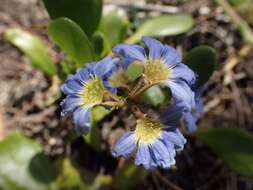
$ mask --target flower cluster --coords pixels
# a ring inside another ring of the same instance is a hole
[[[175,164],[176,151],[182,150],[186,141],[177,126],[181,118],[184,120],[186,132],[190,133],[196,130],[196,114],[202,112],[203,108],[200,98],[200,92],[195,91],[196,77],[194,72],[183,63],[181,58],[175,49],[156,40],[148,37],[143,37],[143,46],[139,45],[120,44],[113,48],[113,55],[109,56],[98,62],[88,64],[74,75],[69,76],[65,83],[61,87],[62,92],[67,96],[61,103],[62,109],[62,115],[73,114],[73,119],[76,131],[80,134],[87,134],[90,126],[90,121],[91,109],[96,106],[103,106],[107,109],[121,108],[123,106],[131,106],[135,108],[133,112],[136,119],[136,125],[134,130],[126,132],[121,136],[112,149],[113,156],[117,157],[122,156],[124,157],[135,156],[135,165],[143,165],[148,171],[157,167],[168,168]],[[140,108],[139,97],[148,89],[154,85],[158,85],[170,92],[172,97],[172,101],[168,105],[164,105],[162,111],[160,108],[156,118],[148,114]],[[127,69],[133,64],[142,65],[143,71],[139,77],[133,81],[129,80],[127,73]],[[118,96],[118,88],[126,90],[126,96]]]

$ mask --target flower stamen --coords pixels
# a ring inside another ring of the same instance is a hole
[[[136,141],[142,142],[145,143],[149,143],[151,142],[160,136],[162,132],[163,125],[159,122],[152,120],[149,118],[146,117],[144,118],[139,119],[138,118],[135,132],[136,136]]]

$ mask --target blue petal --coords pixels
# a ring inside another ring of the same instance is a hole
[[[73,77],[71,78],[66,80],[66,81],[63,85],[62,84],[60,88],[63,93],[67,95],[70,94],[76,94],[82,90],[83,88],[82,84],[77,80]]]
[[[201,98],[203,91],[201,88],[199,91],[198,89],[195,93],[195,105],[196,103],[195,108],[196,112],[200,113],[198,114],[203,114],[204,112],[204,107],[203,102]]]
[[[123,61],[122,66],[123,69],[126,70],[127,70],[128,66],[134,62],[134,60],[132,58],[126,57],[121,61]]]
[[[196,104],[195,108],[196,112],[200,113],[200,114],[204,113],[204,106],[201,98],[196,98],[195,103]]]
[[[171,90],[172,96],[174,99],[176,103],[180,103],[186,110],[190,110],[195,107],[195,97],[194,93],[191,89],[186,82],[180,81],[177,82],[173,81],[169,81],[168,84]]]
[[[121,136],[114,146],[112,150],[112,155],[116,157],[122,156],[124,157],[128,157],[134,150],[136,146],[135,135],[135,133],[133,132],[126,132]]]
[[[145,60],[145,55],[144,48],[140,46],[136,45],[120,44],[115,47],[114,47],[112,51],[116,54],[117,54],[123,57],[123,58],[127,57],[132,59],[134,60],[138,60],[144,62]]]
[[[104,81],[104,86],[106,89],[114,94],[118,93],[117,92],[117,88],[116,88],[112,86],[111,85],[109,81]]]
[[[172,127],[176,127],[182,116],[183,108],[182,106],[179,106],[179,104],[174,104],[167,106],[164,111],[160,114],[160,119],[162,123],[168,126]]]
[[[78,69],[76,73],[76,77],[79,81],[84,82],[88,81],[90,78],[89,72],[87,68],[81,68],[83,69]]]
[[[173,147],[177,150],[182,150],[184,147],[185,142],[186,144],[186,140],[181,133],[177,128],[171,128],[173,129],[165,130],[164,131],[162,135],[162,139],[168,147],[169,146],[171,145],[169,144],[173,144]]]
[[[73,117],[75,128],[78,134],[81,135],[85,135],[89,132],[90,126],[90,108],[86,108],[80,107],[78,109],[74,111]]]
[[[170,166],[175,164],[175,159],[171,157],[166,146],[159,140],[155,140],[151,145],[150,150],[152,153],[153,158],[154,156],[154,160],[155,162],[151,164],[154,165],[159,166],[163,168],[169,168]]]
[[[194,113],[190,111],[185,111],[183,115],[184,115],[184,123],[186,130],[187,133],[192,133],[197,130],[196,121],[197,119]]]
[[[181,62],[182,58],[181,57],[176,50],[176,49],[170,46],[166,45],[164,45],[164,48],[162,56],[162,60],[163,60],[165,64],[170,65],[175,65]]]
[[[166,138],[163,134],[162,136],[159,140],[166,146],[167,150],[167,151],[169,154],[170,155],[169,158],[171,161],[171,165],[174,165],[175,163],[175,159],[176,153],[175,148],[176,146],[169,140],[171,139]]]
[[[164,47],[162,43],[157,40],[154,39],[149,37],[144,37],[143,36],[142,41],[145,43],[149,50],[149,59],[154,60],[160,59],[163,52]]]
[[[196,80],[196,76],[194,72],[187,66],[183,64],[178,64],[172,69],[171,70],[171,79],[176,80],[174,81],[179,80],[181,79],[185,81],[190,85],[194,84]]]
[[[150,170],[152,170],[156,167],[151,163],[154,162],[152,159],[149,149],[149,144],[143,143],[139,143],[138,148],[138,150],[136,154],[135,160],[135,164],[138,165],[143,165],[145,169]]]
[[[94,74],[101,77],[101,78],[104,77],[109,77],[108,74],[112,74],[115,70],[117,68],[117,64],[119,60],[117,59],[113,59],[112,57],[108,56],[106,57],[100,61],[96,63],[95,62],[94,70]]]
[[[89,63],[85,65],[85,70],[86,68],[89,74],[89,76],[94,76],[94,72],[96,64],[96,62],[91,62],[93,63]]]
[[[82,104],[82,101],[80,97],[78,96],[73,95],[69,95],[61,102],[60,106],[61,104],[62,110],[61,115],[64,116],[70,113],[71,113],[78,107]]]

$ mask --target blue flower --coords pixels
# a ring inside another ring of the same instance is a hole
[[[195,107],[190,110],[184,110],[183,113],[184,125],[187,133],[189,134],[195,132],[197,129],[196,123],[197,121],[197,116],[201,116],[203,114],[204,110],[204,108],[203,103],[201,97],[203,92],[203,88],[199,88],[201,89],[195,90]]]
[[[122,135],[114,146],[112,150],[113,156],[117,157],[121,156],[128,157],[136,152],[135,157],[135,165],[143,165],[147,170],[151,170],[157,167],[168,168],[175,164],[176,151],[182,150],[186,141],[182,134],[180,132],[175,126],[181,117],[182,111],[180,107],[174,105],[168,107],[161,115],[160,119],[164,124],[146,117],[141,118],[137,119],[136,129],[133,131],[127,132]],[[166,116],[166,118],[162,117]]]
[[[154,39],[147,37],[143,37],[142,40],[147,47],[148,51],[148,56],[146,53],[144,47],[138,45],[120,44],[113,48],[113,52],[121,58],[129,61],[124,62],[123,68],[127,67],[131,62],[128,60],[136,61],[141,62],[144,66],[144,70],[143,74],[147,81],[153,85],[157,84],[161,84],[169,87],[171,91],[173,97],[176,103],[183,103],[185,107],[189,110],[193,107],[195,103],[194,98],[194,93],[191,89],[190,86],[195,83],[196,77],[194,72],[185,65],[181,63],[182,59],[181,58],[175,49],[167,45],[164,45],[158,41]]]
[[[91,63],[86,65],[86,67],[78,70],[75,75],[70,75],[63,85],[61,87],[61,91],[67,96],[61,103],[62,110],[61,115],[65,116],[69,114],[73,114],[73,119],[76,131],[80,135],[86,134],[89,132],[90,122],[90,111],[94,106],[102,104],[104,101],[106,94],[116,94],[116,88],[111,87],[108,81],[108,79],[116,69],[116,64],[117,60],[110,58],[112,57],[107,57],[102,60],[96,63]]]

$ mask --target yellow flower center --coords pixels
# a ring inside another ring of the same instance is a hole
[[[144,65],[144,74],[149,81],[149,82],[154,83],[158,83],[166,81],[169,77],[170,73],[170,71],[169,67],[160,60],[147,60],[147,61]]]
[[[147,143],[149,143],[160,136],[161,134],[161,130],[163,127],[164,126],[160,123],[156,121],[154,121],[148,118],[137,119],[137,123],[135,131],[136,137],[136,141]]]
[[[128,82],[128,78],[126,74],[123,70],[124,69],[121,69],[119,70],[112,75],[109,80],[110,84],[115,87],[126,87]]]
[[[96,105],[98,105],[103,102],[104,92],[105,94],[105,89],[103,83],[101,79],[97,77],[95,77],[85,82],[83,90],[79,93],[79,97],[80,95],[83,101],[83,106],[86,107],[92,107]]]

